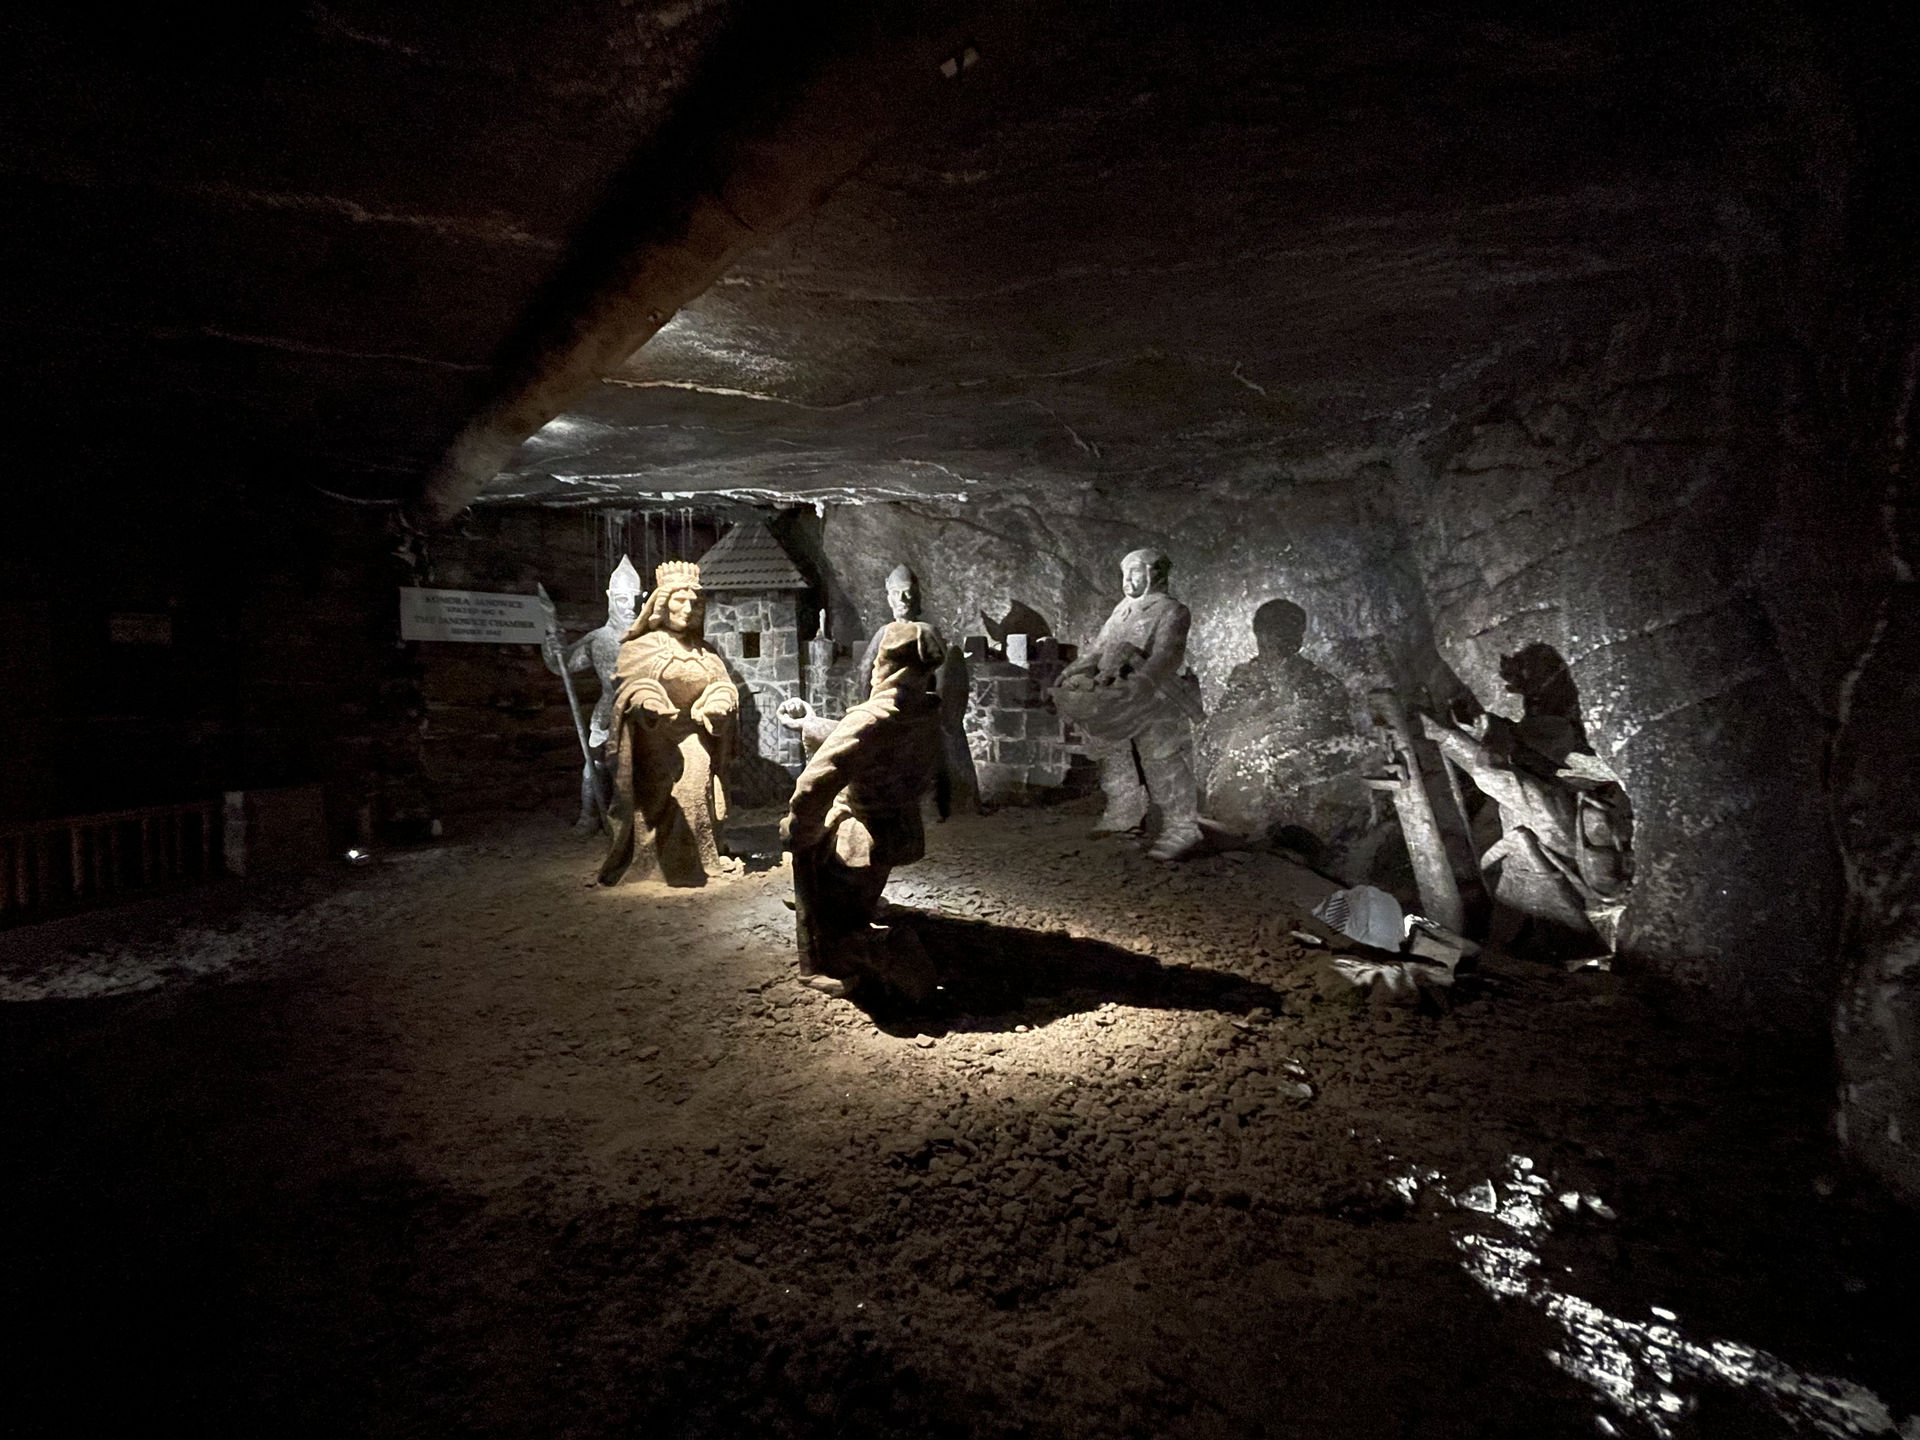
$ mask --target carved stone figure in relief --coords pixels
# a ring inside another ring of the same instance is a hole
[[[1509,926],[1527,925],[1534,933],[1529,948],[1578,952],[1596,942],[1611,952],[1631,877],[1631,812],[1624,789],[1609,767],[1585,749],[1584,735],[1562,726],[1553,731],[1482,712],[1446,722],[1428,714],[1420,717],[1427,736],[1498,806],[1502,837],[1479,857],[1482,869],[1491,875],[1497,938],[1506,944],[1499,911],[1507,912]]]
[[[1064,670],[1052,696],[1056,709],[1078,729],[1098,766],[1107,804],[1094,833],[1121,833],[1141,828],[1152,804],[1159,809],[1160,827],[1148,855],[1165,860],[1181,858],[1199,845],[1197,792],[1192,765],[1192,723],[1203,716],[1197,679],[1183,667],[1191,613],[1166,591],[1170,563],[1163,553],[1146,548],[1126,555],[1121,564],[1124,594],[1092,644]]]
[[[704,642],[705,603],[697,565],[670,561],[656,570],[656,587],[621,644],[615,669],[607,755],[612,777],[612,843],[599,877],[602,884],[615,884],[631,867],[673,885],[698,886],[713,874],[738,870],[738,862],[723,858],[722,844],[727,805],[724,780],[737,738],[738,693],[717,653]]]

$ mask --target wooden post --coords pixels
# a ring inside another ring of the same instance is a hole
[[[83,840],[83,827],[77,823],[69,825],[70,856],[72,889],[73,896],[76,900],[82,897],[85,892],[85,858]]]
[[[1457,934],[1464,929],[1464,905],[1434,810],[1406,711],[1395,692],[1383,689],[1370,692],[1369,701],[1375,720],[1387,730],[1402,773],[1391,792],[1409,852],[1422,905],[1429,918]]]

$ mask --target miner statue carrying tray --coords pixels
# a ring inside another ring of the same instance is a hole
[[[1192,853],[1202,841],[1192,760],[1192,723],[1204,717],[1197,679],[1183,666],[1191,612],[1166,592],[1170,562],[1159,550],[1141,549],[1124,556],[1121,568],[1125,593],[1090,646],[1064,670],[1052,696],[1057,711],[1077,728],[1098,765],[1107,807],[1094,828],[1096,833],[1127,833],[1144,827],[1151,805],[1159,810],[1159,827],[1147,855],[1158,860],[1177,860]]]

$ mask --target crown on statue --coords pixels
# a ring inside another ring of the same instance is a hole
[[[607,587],[608,597],[619,596],[637,598],[642,588],[639,574],[628,556],[623,555],[617,567],[612,571]]]
[[[655,588],[661,590],[699,589],[701,585],[699,566],[695,563],[683,561],[668,561],[657,566],[655,576]]]

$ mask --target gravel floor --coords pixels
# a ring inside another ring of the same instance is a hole
[[[516,820],[298,887],[209,891],[1,935],[7,1310],[30,1321],[5,1362],[16,1434],[130,1434],[176,1424],[232,1435],[1183,1436],[1918,1435],[1911,1220],[1844,1171],[1823,1131],[1828,1061],[1818,1050],[1691,1025],[1632,978],[1491,959],[1441,1013],[1350,1005],[1289,931],[1328,883],[1274,856],[1231,853],[1168,869],[1085,833],[1092,811],[1078,805],[951,821],[889,893],[934,956],[945,988],[929,1014],[873,1014],[794,984],[787,879],[774,860],[700,892],[583,885],[598,854],[548,818]],[[771,816],[734,827],[738,843],[772,851]]]

